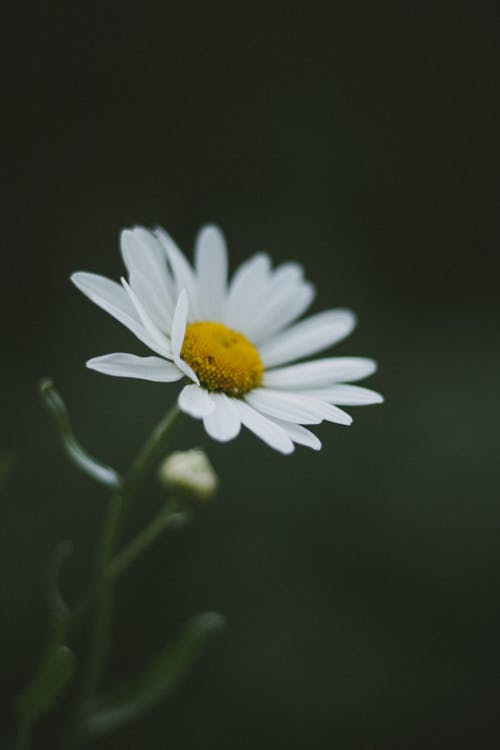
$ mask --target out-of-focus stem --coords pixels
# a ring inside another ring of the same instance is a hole
[[[99,685],[108,651],[112,622],[112,606],[115,581],[168,526],[175,513],[161,513],[127,545],[121,553],[115,554],[122,522],[142,484],[155,464],[161,457],[171,430],[179,414],[179,409],[176,403],[157,425],[133,462],[119,490],[110,497],[107,514],[104,520],[98,551],[95,582],[77,605],[71,623],[74,627],[95,600],[96,605],[88,656],[81,680],[79,693],[70,725],[61,750],[76,750],[84,741],[80,728],[80,719],[83,707]]]

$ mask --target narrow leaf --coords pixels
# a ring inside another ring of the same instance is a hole
[[[78,442],[73,433],[67,409],[60,395],[55,388],[51,380],[46,379],[39,382],[39,390],[44,404],[53,418],[56,425],[63,448],[70,459],[77,467],[97,481],[109,487],[116,488],[121,485],[121,478],[115,470],[91,456]]]
[[[76,667],[76,658],[74,654],[67,646],[59,644],[48,649],[32,679],[20,699],[19,703],[21,712],[33,722],[40,716],[50,710],[73,678]]]
[[[116,729],[137,719],[153,708],[172,691],[189,672],[193,664],[211,638],[222,630],[225,624],[224,618],[216,613],[209,612],[197,616],[188,621],[179,636],[152,660],[140,674],[127,685],[103,698],[90,707],[89,714],[84,726],[90,734],[99,735]]]

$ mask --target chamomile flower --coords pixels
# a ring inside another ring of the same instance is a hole
[[[84,272],[73,273],[71,280],[87,297],[127,327],[155,355],[143,356],[117,352],[88,360],[87,367],[105,374],[166,383],[188,378],[177,399],[181,410],[202,421],[209,436],[223,443],[237,437],[243,424],[271,447],[285,454],[293,452],[295,443],[318,449],[322,446],[318,438],[303,425],[318,424],[324,420],[348,426],[353,420],[340,406],[380,403],[384,399],[374,391],[351,384],[372,374],[377,366],[372,359],[357,357],[330,357],[305,361],[309,357],[327,349],[351,333],[355,325],[355,314],[345,309],[328,310],[298,321],[314,300],[314,289],[297,263],[284,263],[273,270],[269,256],[259,253],[242,264],[229,282],[226,243],[220,230],[214,226],[204,226],[196,238],[194,268],[167,233],[161,228],[149,231],[139,226],[121,233],[121,252],[129,277],[120,284],[101,276]]]

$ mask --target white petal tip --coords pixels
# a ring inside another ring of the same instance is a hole
[[[123,229],[122,229],[120,233],[120,244],[126,243],[133,233],[133,228],[131,227],[127,227]]]
[[[352,425],[353,421],[353,417],[349,414],[340,409],[334,407],[336,412],[328,421],[331,421],[335,424],[339,424],[343,426],[348,426]]]
[[[178,404],[181,410],[194,418],[199,419],[203,418],[211,414],[215,408],[215,404],[209,395],[207,391],[193,384],[188,384],[183,389],[179,395],[178,400]]]
[[[174,364],[183,372],[185,376],[189,378],[195,385],[200,386],[200,382],[198,377],[192,368],[178,356],[174,356]]]
[[[346,324],[345,337],[349,336],[354,330],[358,324],[358,318],[357,314],[353,311],[347,309],[345,310],[346,320]]]
[[[222,231],[220,227],[216,224],[212,222],[207,222],[209,223],[204,224],[199,231],[199,235],[204,234],[210,233],[214,233],[218,235],[218,236],[222,235]]]
[[[98,360],[101,358],[93,358],[89,360],[85,363],[85,364],[87,368],[95,371],[99,371],[99,365]]]
[[[69,278],[70,282],[76,286],[79,290],[85,292],[85,290],[88,286],[89,281],[92,279],[93,275],[88,272],[78,271],[71,274]]]
[[[315,441],[308,444],[305,447],[309,448],[316,452],[320,451],[322,447],[322,443],[318,438],[317,442]]]
[[[210,435],[211,439],[215,440],[217,442],[222,444],[227,443],[233,440],[238,435],[224,436],[224,437],[216,435]]]

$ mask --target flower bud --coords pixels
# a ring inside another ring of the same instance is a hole
[[[204,451],[198,448],[185,451],[178,451],[174,452],[164,460],[160,467],[159,472],[160,481],[170,490],[179,492],[194,500],[206,500],[212,497],[217,490],[219,482],[218,478]]]

